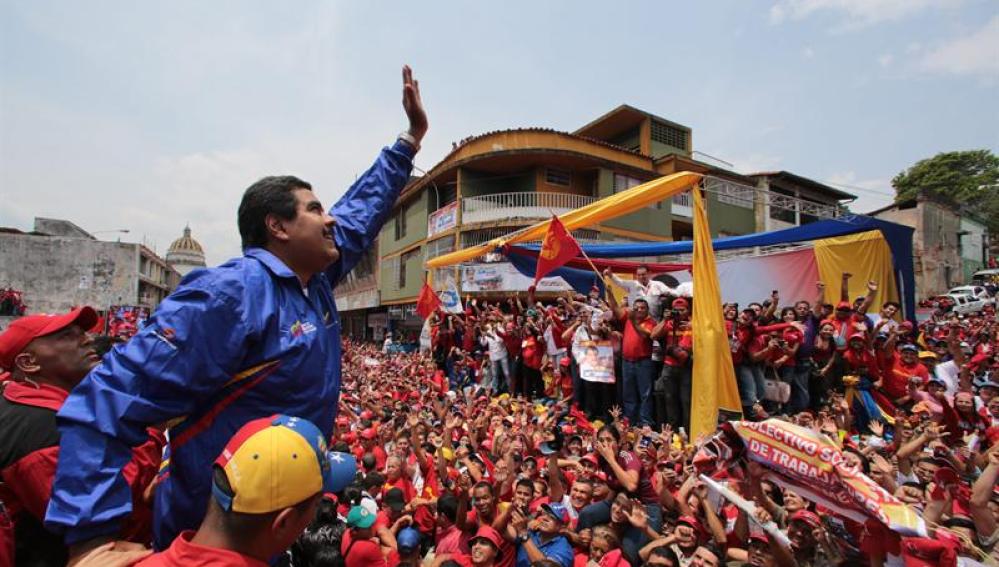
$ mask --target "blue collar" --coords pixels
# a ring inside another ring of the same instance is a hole
[[[298,276],[285,264],[277,257],[266,249],[257,247],[252,247],[244,250],[244,256],[253,258],[259,261],[271,272],[275,275],[282,278],[292,278],[298,281]]]

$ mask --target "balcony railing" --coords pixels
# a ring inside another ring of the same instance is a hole
[[[466,224],[517,219],[526,219],[537,220],[550,218],[552,214],[560,215],[592,203],[597,199],[593,197],[573,194],[531,191],[533,192],[522,192],[500,193],[462,199],[462,224]]]

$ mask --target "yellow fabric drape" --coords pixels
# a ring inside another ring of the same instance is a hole
[[[825,282],[825,300],[834,305],[839,302],[842,273],[847,272],[853,274],[848,286],[850,301],[868,294],[867,281],[874,281],[879,285],[870,312],[877,312],[885,301],[899,301],[890,248],[879,230],[855,234],[818,240],[814,244],[814,252],[821,281]]]
[[[678,194],[699,181],[703,175],[690,172],[680,172],[656,179],[603,199],[560,216],[560,220],[568,230],[593,226],[605,220],[612,219],[635,211]],[[494,239],[484,244],[460,250],[426,261],[426,267],[430,269],[443,267],[470,261],[506,244],[512,244],[542,239],[547,232],[550,219],[513,234]]]
[[[713,433],[716,429],[720,409],[741,415],[741,405],[722,308],[720,287],[705,204],[699,188],[694,187],[693,258],[692,262],[694,293],[694,306],[691,324],[693,335],[693,368],[691,402],[691,439],[697,439],[700,435]]]

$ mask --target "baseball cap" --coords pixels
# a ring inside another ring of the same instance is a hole
[[[401,511],[405,506],[405,498],[402,490],[396,487],[394,487],[386,491],[382,499],[383,503],[395,512]]]
[[[934,360],[938,359],[938,356],[934,353],[930,351],[920,351],[918,355],[919,359],[934,359]]]
[[[900,352],[914,352],[918,353],[919,352],[919,348],[915,345],[911,344],[904,344],[899,348]]]
[[[227,511],[254,514],[270,513],[299,503],[320,492],[336,493],[344,489],[354,479],[357,467],[355,458],[349,453],[327,452],[325,438],[317,427],[305,419],[284,415],[275,415],[248,422],[236,432],[214,463],[225,473],[231,493],[213,482],[212,493],[217,502]]]
[[[674,299],[672,303],[672,308],[676,309],[685,308],[689,307],[689,302],[685,299],[681,297],[677,297],[679,298]]]
[[[564,524],[570,520],[568,511],[564,505],[560,503],[547,503],[540,506],[541,509],[551,517],[557,521]]]
[[[405,553],[409,553],[419,548],[420,544],[421,536],[419,531],[411,527],[405,527],[396,535],[397,545],[400,552]]]
[[[502,548],[502,539],[498,532],[495,529],[488,525],[482,525],[477,531],[474,536],[470,539],[469,544],[471,545],[476,539],[484,539],[490,542],[494,546],[498,553],[499,553]]]
[[[848,310],[852,311],[853,307],[851,303],[847,301],[841,301],[836,305],[836,309],[839,310]]]
[[[74,309],[67,313],[59,315],[40,314],[22,317],[14,321],[0,336],[0,367],[11,369],[15,357],[22,352],[29,343],[36,338],[52,334],[74,324],[79,326],[86,330],[92,328],[96,323],[98,319],[97,313],[91,307],[85,306]]]
[[[371,527],[374,523],[376,519],[376,514],[372,512],[363,506],[359,505],[355,505],[349,511],[346,519],[348,527],[362,529]]]
[[[802,521],[813,527],[821,527],[821,521],[818,515],[806,509],[800,509],[791,516],[789,521]]]

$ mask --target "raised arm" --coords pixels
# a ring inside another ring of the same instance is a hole
[[[822,307],[825,303],[825,283],[818,281],[816,283],[817,297],[812,307],[812,314],[817,319],[821,319],[822,315]]]
[[[370,248],[380,229],[387,219],[402,189],[409,180],[412,169],[412,161],[428,128],[427,117],[422,104],[418,81],[414,80],[410,68],[406,65],[403,69],[403,106],[409,120],[409,130],[390,148],[383,149],[373,166],[366,171],[328,212],[336,221],[333,229],[334,238],[341,257],[325,271],[329,280],[334,287],[356,264],[364,253]]]
[[[863,314],[867,313],[873,303],[875,295],[877,294],[878,286],[877,282],[869,281],[867,284],[868,291],[861,305],[858,309],[858,313]]]
[[[849,293],[849,280],[852,276],[852,274],[845,271],[842,275],[840,293],[840,301],[846,302],[850,302]]]

